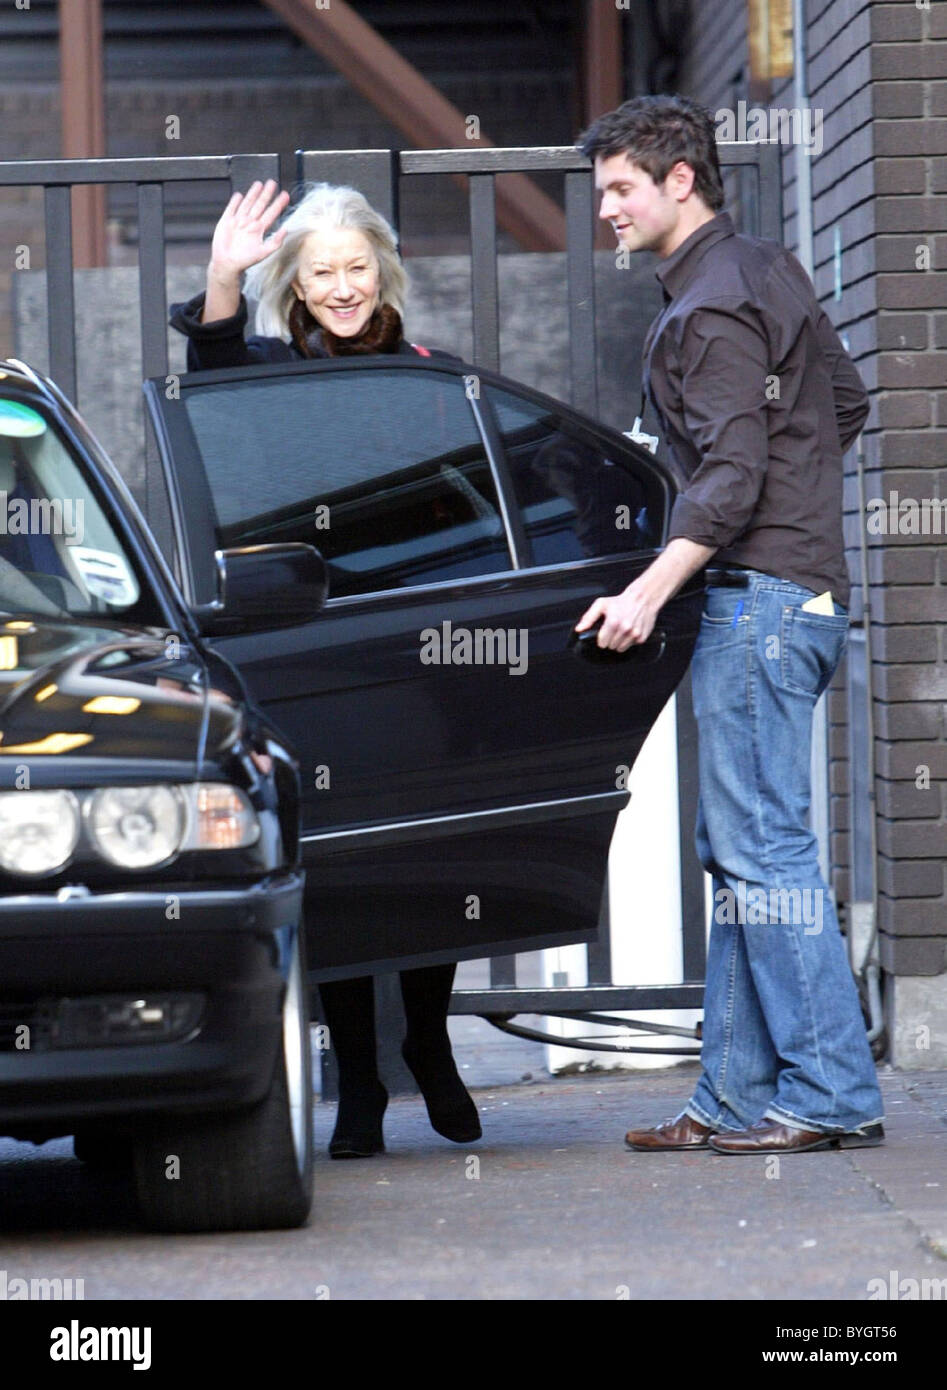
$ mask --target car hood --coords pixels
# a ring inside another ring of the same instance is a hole
[[[242,706],[225,692],[210,688],[204,656],[182,637],[154,630],[101,625],[92,620],[50,620],[41,617],[0,622],[0,783],[22,787],[14,774],[17,767],[29,768],[27,786],[84,780],[94,765],[97,776],[105,763],[126,782],[141,763],[148,763],[146,778],[193,778],[239,737],[243,719]]]

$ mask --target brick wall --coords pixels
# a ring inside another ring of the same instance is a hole
[[[928,11],[904,3],[871,6],[871,59],[876,187],[874,252],[878,343],[874,427],[866,442],[870,496],[925,498],[947,497],[947,359],[943,329],[947,299],[947,3],[934,3]],[[944,969],[947,922],[944,869],[947,847],[944,798],[947,770],[943,700],[947,699],[947,574],[943,536],[899,534],[872,538],[872,570],[878,582],[872,603],[877,654],[877,736],[880,915],[883,963],[900,974],[933,974]]]

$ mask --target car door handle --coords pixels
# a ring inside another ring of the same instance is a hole
[[[666,650],[667,636],[663,629],[655,629],[644,643],[635,644],[622,652],[607,648],[600,648],[597,644],[597,637],[601,624],[601,620],[591,628],[581,633],[571,630],[567,644],[579,656],[593,663],[608,664],[631,661],[637,664],[648,665],[660,660]]]

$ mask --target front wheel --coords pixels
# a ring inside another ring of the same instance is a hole
[[[311,1208],[313,1165],[311,1052],[301,930],[296,930],[282,1011],[282,1040],[268,1094],[251,1109],[198,1120],[169,1120],[136,1137],[134,1159],[136,1185],[143,1218],[152,1230],[187,1232],[292,1228],[304,1224]]]

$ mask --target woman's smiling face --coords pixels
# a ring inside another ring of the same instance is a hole
[[[353,228],[326,227],[308,234],[301,246],[293,289],[320,325],[339,337],[356,337],[364,330],[380,302],[378,264],[370,243],[363,233]]]

